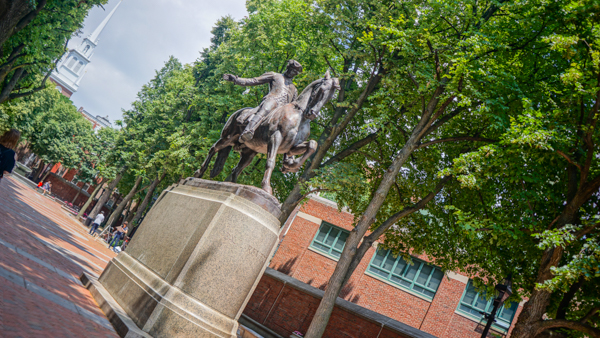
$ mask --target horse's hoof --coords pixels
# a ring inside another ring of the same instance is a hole
[[[196,171],[193,176],[195,178],[201,178],[202,175],[201,174],[200,169]]]

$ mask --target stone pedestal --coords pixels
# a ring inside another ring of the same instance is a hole
[[[127,249],[112,260],[99,278],[100,283],[140,328],[154,337],[235,337],[238,325],[237,321],[266,267],[276,247],[280,226],[278,218],[280,212],[277,200],[258,188],[236,184],[188,178],[164,191],[144,220]]]

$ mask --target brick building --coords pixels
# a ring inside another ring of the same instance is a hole
[[[482,314],[491,311],[492,301],[476,291],[467,275],[450,271],[443,271],[424,255],[413,257],[413,265],[383,249],[374,245],[367,253],[340,295],[342,299],[363,308],[437,337],[448,338],[471,338],[480,337],[485,321]],[[312,197],[289,219],[282,232],[280,245],[270,263],[270,268],[317,289],[324,290],[343,248],[353,222],[353,215],[347,212],[339,212],[335,203],[320,197]],[[298,297],[299,287],[294,292],[276,296],[281,288],[282,279],[278,282],[271,272],[263,277],[244,312],[250,320],[260,322],[279,336],[286,337],[295,330],[305,333],[318,304],[318,295],[314,292],[304,293],[305,300],[301,301],[297,299],[290,303],[285,297]],[[522,308],[522,304],[512,303],[501,308],[498,312],[491,337],[508,337]],[[357,333],[339,336],[350,337],[370,337],[372,334]],[[335,316],[330,321],[329,326],[340,325]],[[365,317],[365,325],[372,321]],[[385,322],[380,321],[382,330]],[[300,306],[302,302],[310,305]],[[265,315],[265,308],[270,312]]]

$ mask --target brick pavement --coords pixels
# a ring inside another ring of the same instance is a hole
[[[36,192],[28,186],[12,177],[2,179],[0,189],[0,337],[118,337],[88,291],[77,280],[83,270],[95,275],[99,275],[110,259],[117,255],[106,248],[106,244],[89,236],[85,227],[62,209],[60,204]]]

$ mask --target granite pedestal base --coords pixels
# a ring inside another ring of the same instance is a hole
[[[236,184],[188,178],[164,191],[144,220],[125,252],[121,253],[111,261],[98,280],[140,329],[154,337],[235,337],[238,326],[237,321],[265,269],[277,243],[280,226],[278,218],[280,212],[277,200],[258,188]]]

